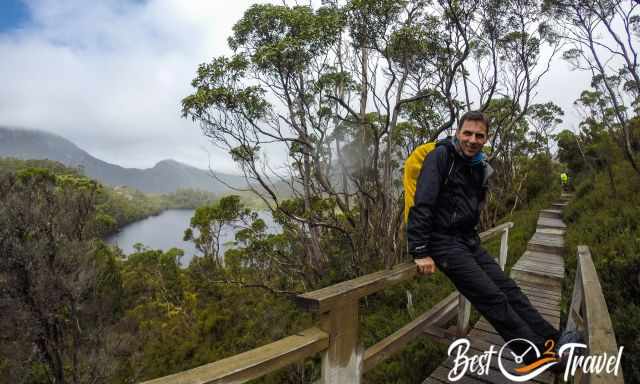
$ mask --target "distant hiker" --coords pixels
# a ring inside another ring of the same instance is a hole
[[[565,191],[569,190],[568,189],[568,175],[564,172],[560,174],[562,189]]]
[[[493,171],[481,150],[488,139],[489,121],[482,112],[470,111],[462,116],[454,137],[438,142],[434,150],[428,153],[421,168],[414,197],[415,201],[408,214],[407,235],[410,254],[414,257],[418,270],[422,274],[433,273],[438,266],[456,287],[487,320],[506,341],[518,338],[524,338],[537,345],[544,352],[546,340],[552,340],[555,346],[560,333],[541,316],[513,280],[506,275],[491,255],[482,248],[477,230],[481,209],[485,201],[488,187],[488,180]],[[511,343],[512,351],[525,356],[524,362],[528,364],[536,359],[535,353],[524,343]]]

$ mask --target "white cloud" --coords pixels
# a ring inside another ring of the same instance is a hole
[[[164,158],[172,158],[202,167],[209,165],[208,151],[216,170],[233,171],[235,167],[226,153],[208,144],[196,125],[180,117],[180,100],[191,91],[190,83],[198,64],[218,55],[230,53],[225,43],[233,25],[253,1],[204,1],[152,0],[144,3],[119,0],[109,0],[100,2],[40,0],[27,2],[33,18],[27,26],[0,36],[0,124],[41,129],[62,135],[94,155],[107,161],[130,167],[149,167]]]

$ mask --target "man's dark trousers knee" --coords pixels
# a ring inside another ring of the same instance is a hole
[[[542,349],[546,340],[557,338],[558,331],[541,316],[513,280],[505,274],[495,260],[480,245],[479,237],[473,234],[468,236],[435,235],[432,237],[431,256],[436,264],[453,283],[461,294],[465,296],[478,311],[490,323],[506,342],[516,338],[521,338],[529,340]],[[529,346],[525,344],[513,343],[509,345],[515,353],[523,354]],[[524,361],[532,361],[536,356],[528,354]]]

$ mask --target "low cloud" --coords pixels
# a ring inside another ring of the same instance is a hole
[[[152,0],[145,2],[114,0],[102,2],[36,0],[27,2],[31,17],[28,24],[0,35],[0,124],[40,129],[62,135],[97,157],[123,166],[134,167],[148,167],[165,158],[171,158],[204,168],[211,163],[217,171],[235,172],[235,167],[227,154],[207,142],[197,125],[180,117],[180,100],[191,92],[190,84],[199,63],[207,61],[215,56],[230,53],[225,43],[233,25],[253,1],[220,2],[215,1]]]

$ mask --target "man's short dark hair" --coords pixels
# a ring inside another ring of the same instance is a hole
[[[489,120],[485,115],[485,114],[480,111],[468,111],[461,117],[459,122],[458,129],[459,130],[461,129],[465,121],[477,121],[481,122],[485,125],[487,134],[489,133],[489,129],[490,125]]]

